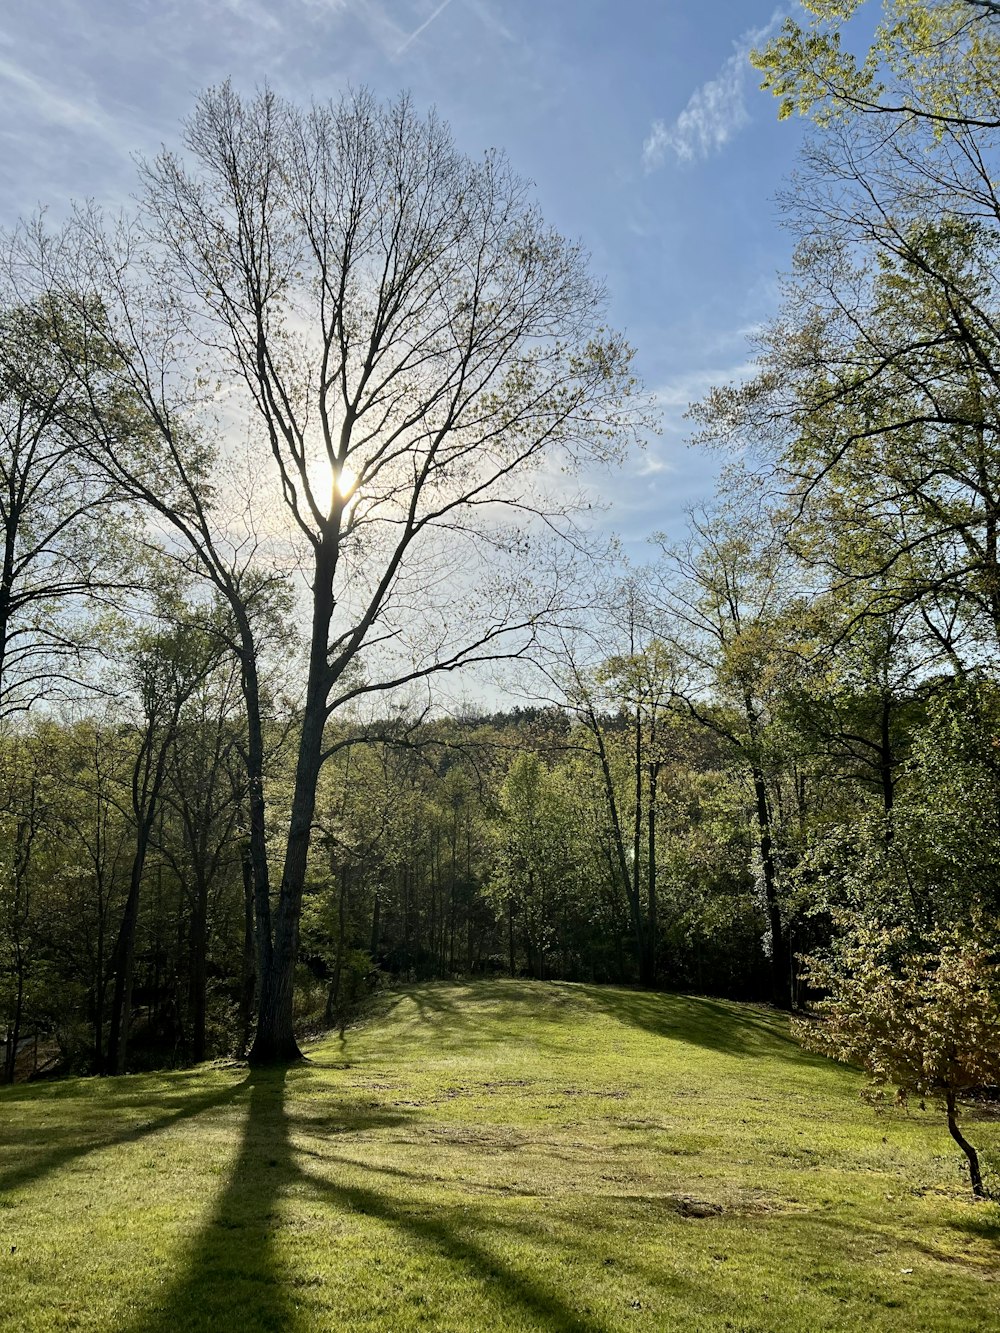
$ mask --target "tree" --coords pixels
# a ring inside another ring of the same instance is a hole
[[[967,1158],[974,1197],[987,1198],[977,1153],[958,1126],[958,1097],[1000,1080],[1000,968],[995,941],[969,937],[964,929],[937,930],[916,946],[901,927],[887,932],[866,922],[854,925],[833,961],[812,960],[808,979],[831,993],[815,1007],[822,1021],[797,1026],[799,1034],[809,1047],[840,1060],[862,1063],[877,1094],[887,1085],[895,1088],[900,1101],[910,1096],[932,1096],[944,1102],[949,1132]]]
[[[663,543],[663,557],[656,571],[652,605],[660,636],[672,650],[678,677],[672,693],[691,718],[723,740],[749,782],[762,896],[769,924],[773,1001],[790,1008],[795,994],[788,905],[783,900],[781,877],[782,849],[774,807],[783,771],[794,766],[795,748],[778,724],[784,704],[802,670],[803,600],[783,541],[781,521],[762,504],[745,505],[734,485],[727,501],[701,516],[691,516],[689,541],[673,548]]]
[[[204,676],[196,684],[181,712],[168,754],[163,800],[175,817],[173,836],[158,838],[158,850],[168,860],[183,890],[188,912],[191,962],[189,992],[190,1050],[195,1062],[207,1058],[208,973],[212,901],[226,870],[238,859],[237,828],[246,803],[247,773],[240,754],[244,723],[240,710],[239,664],[229,655],[219,663],[208,662]]]
[[[578,895],[583,877],[577,823],[571,800],[571,791],[562,773],[548,771],[536,753],[517,754],[500,790],[493,892],[499,905],[507,910],[511,974],[515,972],[515,919],[525,952],[529,975],[543,979],[549,974],[547,957],[565,942],[567,907]]]
[[[750,58],[764,76],[762,85],[780,99],[780,117],[808,113],[824,124],[843,117],[866,116],[885,121],[915,121],[937,132],[989,130],[1000,127],[996,100],[998,48],[995,28],[989,23],[1000,11],[994,0],[884,0],[885,15],[861,61],[842,43],[842,32],[866,5],[864,0],[809,0],[804,6],[812,17],[803,23],[787,17],[778,35]]]
[[[437,117],[420,118],[407,98],[383,107],[365,92],[303,112],[267,92],[246,103],[228,86],[203,95],[185,131],[186,160],[168,152],[145,167],[145,227],[159,259],[158,277],[212,369],[226,384],[241,383],[266,437],[281,498],[309,587],[308,667],[291,812],[276,911],[259,894],[256,919],[263,966],[254,1062],[292,1059],[299,1054],[292,1027],[292,984],[310,834],[327,721],[354,698],[525,649],[552,593],[524,601],[516,572],[534,516],[561,527],[573,508],[565,493],[547,496],[538,475],[542,459],[612,458],[635,421],[629,347],[599,326],[603,292],[586,272],[583,253],[546,227],[500,153],[472,162],[460,155]],[[465,573],[486,555],[493,575],[471,590]]]
[[[0,830],[3,834],[3,853],[0,857],[0,919],[3,941],[0,953],[0,1009],[5,1019],[5,1055],[0,1082],[13,1083],[26,1012],[30,1012],[33,989],[45,989],[38,979],[38,956],[42,949],[42,913],[36,900],[39,883],[38,864],[46,839],[52,783],[45,764],[44,741],[36,736],[7,737],[0,759]]]
[[[144,628],[135,633],[128,665],[138,705],[137,746],[130,778],[130,795],[135,837],[127,894],[113,954],[114,979],[106,1071],[117,1075],[125,1072],[131,1009],[137,927],[144,871],[164,793],[170,755],[176,743],[182,715],[193,693],[218,662],[219,648],[213,637],[204,633],[194,618],[188,617],[162,629]]]
[[[78,326],[72,311],[49,299],[23,305],[15,292],[5,292],[0,313],[0,651],[0,716],[27,711],[41,698],[68,684],[68,663],[81,652],[81,641],[70,622],[82,599],[118,582],[116,514],[121,499],[114,487],[75,447],[73,425],[86,409]]]
[[[474,163],[458,153],[437,117],[420,118],[407,98],[382,107],[366,92],[303,112],[267,92],[246,103],[228,85],[203,95],[185,131],[186,159],[168,152],[143,168],[146,191],[142,223],[110,230],[91,211],[54,242],[29,227],[23,262],[88,318],[93,355],[114,366],[114,392],[92,402],[94,455],[183,535],[199,567],[230,603],[246,692],[260,999],[254,1061],[293,1059],[292,981],[315,796],[328,720],[353,701],[478,662],[526,652],[541,617],[559,606],[567,559],[555,557],[552,578],[524,575],[525,557],[554,531],[570,533],[577,500],[568,485],[545,480],[585,459],[613,459],[639,421],[627,344],[600,324],[604,298],[579,249],[546,227],[520,181],[497,152]],[[279,896],[272,911],[265,852],[257,638],[246,605],[248,584],[298,568],[310,623],[297,764]],[[225,539],[227,486],[211,469],[228,465],[207,403],[227,392],[263,433],[272,473],[264,508],[244,520],[244,541]]]
[[[657,862],[657,823],[660,774],[665,760],[664,739],[666,716],[677,689],[673,656],[662,642],[653,637],[640,645],[636,588],[629,588],[626,601],[629,630],[629,652],[609,657],[597,676],[610,689],[612,698],[628,713],[633,733],[633,817],[631,855],[631,899],[638,904],[643,899],[640,885],[645,867],[645,916],[639,978],[646,987],[656,984],[659,926]]]

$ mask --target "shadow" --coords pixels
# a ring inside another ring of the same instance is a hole
[[[1000,1206],[995,1201],[973,1205],[980,1211],[976,1215],[958,1219],[953,1218],[948,1222],[951,1228],[976,1239],[988,1242],[994,1246],[1000,1247]]]
[[[274,1239],[279,1222],[275,1207],[295,1173],[284,1106],[285,1069],[251,1071],[241,1091],[249,1090],[248,1105],[239,1152],[211,1217],[193,1241],[187,1269],[156,1301],[144,1305],[131,1324],[119,1325],[139,1333],[176,1333],[187,1330],[291,1330],[297,1326],[290,1285],[277,1256]]]
[[[20,1161],[12,1169],[0,1171],[0,1193],[6,1193],[43,1179],[46,1175],[103,1150],[133,1144],[235,1101],[250,1081],[245,1078],[224,1089],[198,1096],[184,1090],[154,1103],[158,1113],[151,1120],[111,1133],[101,1130],[88,1138],[78,1119],[57,1128],[50,1123],[45,1125],[45,1147],[38,1147],[38,1125],[29,1120],[19,1126],[8,1122],[0,1130],[0,1152],[4,1156],[16,1153]],[[133,1111],[136,1104],[127,1087],[118,1090],[117,1084],[127,1084],[129,1075],[113,1084],[105,1080],[98,1086],[102,1095],[98,1103],[101,1126],[106,1125],[108,1111]],[[67,1094],[79,1098],[79,1082],[75,1079],[63,1085]],[[58,1135],[65,1141],[51,1147],[51,1140]],[[162,1110],[164,1099],[170,1109]],[[14,1099],[4,1097],[0,1104]]]
[[[515,1270],[512,1266],[469,1237],[439,1214],[411,1212],[379,1190],[356,1185],[337,1185],[303,1173],[317,1195],[338,1206],[376,1218],[434,1250],[449,1264],[460,1266],[467,1271],[455,1280],[455,1286],[460,1288],[469,1276],[490,1286],[490,1301],[499,1311],[518,1312],[529,1319],[535,1328],[553,1333],[603,1333],[603,1325],[588,1319],[569,1308],[558,1293],[549,1286]],[[467,1231],[476,1225],[467,1207],[452,1210],[460,1215],[462,1230]],[[384,1173],[391,1176],[408,1178],[409,1174],[389,1167]],[[380,1172],[381,1168],[363,1167],[365,1171]]]
[[[424,1179],[398,1168],[372,1166],[330,1153],[313,1153],[293,1147],[292,1135],[298,1128],[316,1136],[319,1117],[289,1115],[285,1106],[287,1072],[280,1070],[253,1071],[240,1091],[248,1091],[247,1113],[238,1154],[211,1216],[191,1243],[187,1270],[158,1297],[126,1312],[116,1326],[128,1333],[310,1333],[314,1329],[335,1327],[323,1302],[322,1275],[305,1271],[310,1249],[308,1238],[295,1238],[296,1265],[293,1269],[282,1255],[282,1197],[294,1193],[301,1219],[303,1196],[321,1205],[318,1224],[323,1264],[329,1262],[330,1235],[343,1217],[369,1217],[391,1227],[458,1270],[448,1274],[448,1288],[459,1292],[472,1281],[485,1289],[485,1297],[502,1323],[505,1311],[515,1311],[545,1333],[601,1333],[602,1326],[571,1310],[552,1287],[518,1270],[467,1234],[481,1224],[465,1204],[431,1212],[423,1198],[392,1197]],[[326,1130],[362,1132],[406,1123],[407,1115],[348,1104],[323,1118]],[[353,1235],[344,1263],[364,1274],[378,1271],[377,1237]],[[386,1184],[333,1183],[298,1165],[299,1153],[306,1158],[320,1158],[347,1176],[360,1171]],[[368,1289],[347,1286],[347,1299],[370,1316]],[[415,1286],[413,1295],[418,1304],[424,1294]]]
[[[460,983],[434,982],[407,988],[391,1005],[394,1011],[406,1000],[411,1002],[420,1021],[433,1025],[441,1041],[465,1040],[474,1035],[477,1040],[500,1044],[511,1040],[503,1023],[497,1023],[495,1010],[509,1008],[512,1018],[530,1018],[546,1023],[575,1024],[587,1010],[596,1011],[630,1027],[664,1038],[735,1056],[791,1060],[800,1065],[835,1070],[838,1066],[823,1056],[805,1050],[790,1032],[788,1015],[736,1002],[665,992],[643,991],[584,983],[523,981],[518,979],[478,980],[471,986]],[[534,1045],[544,1045],[544,1027],[531,1034]],[[483,1005],[491,1009],[488,1025],[480,1022]]]

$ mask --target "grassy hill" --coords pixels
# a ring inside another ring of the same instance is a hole
[[[957,1153],[937,1113],[888,1111],[878,1116],[858,1101],[859,1076],[799,1050],[781,1017],[736,1004],[582,986],[498,981],[467,986],[427,985],[385,998],[376,1018],[311,1050],[311,1063],[283,1073],[250,1074],[237,1065],[203,1066],[191,1072],[18,1086],[0,1091],[0,1328],[113,1329],[136,1333],[375,1330],[576,1330],[977,1330],[1000,1329],[1000,1207],[971,1203]],[[977,1143],[1000,1150],[1000,1125],[971,1121]]]

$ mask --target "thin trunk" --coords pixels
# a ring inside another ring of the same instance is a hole
[[[238,1049],[241,1055],[245,1053],[249,1045],[257,983],[255,927],[255,881],[254,868],[250,846],[248,841],[241,847],[241,863],[244,899],[244,927],[242,981],[239,1011],[239,1027],[240,1031]]]
[[[632,877],[630,873],[622,826],[609,759],[598,719],[591,709],[588,713],[588,726],[596,740],[605,798],[609,813],[615,856],[615,864],[624,887],[630,911],[637,957],[641,965],[644,949],[644,934],[640,900],[633,888]]]
[[[880,720],[879,770],[885,817],[885,840],[887,844],[891,843],[893,836],[892,814],[894,803],[894,768],[895,764],[891,738],[891,719],[892,699],[890,694],[884,693],[881,701]]]
[[[136,847],[132,863],[128,896],[113,955],[115,976],[108,1047],[107,1072],[122,1075],[125,1071],[133,985],[135,950],[141,883],[166,768],[167,753],[173,737],[181,705],[175,704],[174,711],[160,740],[155,760],[149,761],[154,737],[149,733],[133,774],[133,806],[137,821]]]
[[[23,994],[24,988],[22,967],[18,965],[17,985],[13,1021],[8,1027],[8,1042],[6,1053],[3,1083],[12,1084],[15,1080],[17,1052],[23,1018]]]
[[[654,760],[649,763],[648,778],[647,825],[648,835],[647,860],[647,885],[648,968],[650,975],[650,984],[655,986],[657,974],[658,910],[657,883],[656,832],[659,761]]]
[[[200,869],[196,874],[194,909],[191,926],[191,1002],[192,1050],[194,1062],[201,1062],[206,1058],[207,998],[207,947],[208,885]]]
[[[145,843],[134,855],[129,891],[113,955],[114,965],[114,981],[106,1069],[110,1074],[123,1074],[125,1070],[131,1003],[136,931],[137,927],[141,876],[145,857]]]
[[[347,866],[341,866],[338,900],[338,937],[333,974],[328,992],[325,1014],[325,1021],[328,1027],[332,1027],[335,1021],[340,994],[345,948],[347,877]]]
[[[947,1120],[949,1132],[968,1160],[972,1190],[975,1197],[980,1200],[988,1197],[983,1184],[977,1151],[964,1137],[959,1128],[957,1121],[957,1106],[955,1093],[947,1089],[946,1094]]]
[[[379,891],[377,887],[374,894],[370,943],[370,952],[373,963],[376,961],[380,947],[381,900]]]
[[[241,682],[247,713],[247,795],[249,814],[249,863],[252,876],[253,900],[257,957],[256,985],[270,972],[272,956],[272,934],[269,872],[266,843],[264,776],[264,746],[259,687],[255,656],[248,622],[243,631],[241,658]]]
[[[752,770],[758,832],[758,846],[761,859],[765,904],[771,936],[772,1002],[780,1008],[790,1008],[789,962],[786,936],[778,899],[770,817],[764,776],[755,766]]]

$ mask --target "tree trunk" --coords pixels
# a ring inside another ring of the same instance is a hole
[[[140,851],[138,847],[133,862],[129,892],[114,952],[114,981],[106,1069],[109,1074],[121,1074],[125,1072],[131,1003],[136,931],[138,918],[140,884],[145,855],[144,841]]]
[[[244,1054],[249,1046],[257,982],[255,924],[255,880],[251,849],[249,843],[245,843],[241,850],[241,862],[244,896],[244,932],[242,981],[239,1011],[240,1020],[239,1053]]]
[[[374,894],[370,943],[370,952],[373,964],[376,963],[380,945],[381,917],[381,901],[379,891],[377,887]]]
[[[309,671],[283,873],[269,960],[262,960],[257,1030],[248,1059],[252,1067],[291,1063],[303,1058],[295,1037],[293,1018],[294,971],[298,955],[299,929],[309,846],[320,770],[330,682],[327,649],[333,606],[332,586],[334,571],[333,556],[322,547],[317,553]]]
[[[22,970],[19,966],[13,1021],[8,1027],[8,1042],[5,1054],[5,1065],[3,1073],[3,1083],[12,1084],[15,1078],[17,1053],[23,1016],[23,975]]]
[[[604,791],[610,820],[615,858],[612,864],[616,866],[622,882],[628,902],[633,930],[637,960],[641,968],[645,950],[641,904],[635,890],[629,868],[622,826],[609,759],[598,719],[593,710],[588,710],[587,723],[596,741]]]
[[[252,876],[253,902],[257,956],[256,987],[260,987],[260,980],[270,972],[272,956],[272,931],[270,901],[270,883],[266,842],[264,778],[264,744],[255,649],[249,621],[244,618],[241,628],[241,682],[247,713],[247,795],[249,811],[249,864]],[[244,878],[246,874],[246,864],[244,860]]]
[[[879,771],[885,818],[885,841],[888,846],[893,839],[894,773],[895,762],[891,740],[891,718],[892,698],[887,692],[882,697],[880,715]]]
[[[325,1022],[329,1028],[335,1021],[340,994],[345,948],[346,918],[347,866],[341,867],[338,901],[338,937],[333,976],[329,987],[325,1012]]]
[[[207,943],[208,885],[200,869],[196,876],[193,916],[191,926],[191,1008],[192,1052],[195,1063],[206,1059],[207,1033]]]
[[[976,1199],[983,1199],[988,1197],[983,1184],[978,1156],[974,1147],[965,1139],[958,1126],[956,1097],[954,1092],[946,1090],[947,1121],[949,1132],[968,1160],[972,1191]]]
[[[648,837],[647,860],[647,944],[650,985],[655,985],[657,978],[658,908],[657,885],[656,828],[659,761],[653,760],[649,762],[647,819]]]

